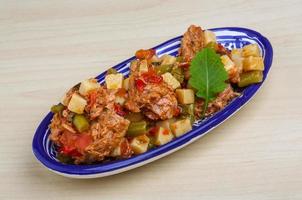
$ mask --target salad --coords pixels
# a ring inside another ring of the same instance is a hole
[[[215,34],[209,30],[204,30],[198,26],[191,25],[183,36],[178,56],[165,55],[158,57],[154,49],[138,50],[135,54],[135,59],[131,62],[129,78],[112,68],[107,71],[104,84],[100,84],[96,79],[92,78],[83,81],[70,89],[64,96],[59,104],[52,106],[51,110],[54,114],[50,126],[50,138],[58,152],[57,157],[60,162],[72,164],[86,164],[107,162],[120,159],[126,159],[165,144],[189,132],[196,121],[207,118],[222,109],[240,94],[241,89],[249,85],[261,82],[263,78],[264,62],[257,44],[249,44],[240,49],[234,49],[230,51],[217,42]]]

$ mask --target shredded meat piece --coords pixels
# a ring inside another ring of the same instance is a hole
[[[51,131],[50,138],[55,144],[66,149],[72,150],[76,152],[77,152],[78,156],[74,157],[75,161],[75,163],[80,163],[84,160],[85,156],[85,149],[92,140],[89,132],[77,133],[72,127],[71,123],[67,121],[68,120],[59,114],[55,114],[51,122],[50,127]]]
[[[92,144],[89,145],[86,149],[85,162],[92,162],[99,161],[103,160],[106,156],[109,156],[113,149],[117,147],[120,143],[125,135],[127,130],[130,123],[129,120],[125,119],[117,114],[113,111],[109,110],[102,112],[98,119],[99,120],[91,125],[91,133],[93,140]],[[83,161],[78,161],[81,162]]]
[[[143,91],[141,95],[140,102],[142,103],[149,113],[147,116],[148,117],[153,120],[157,120],[159,119],[163,120],[168,119],[173,117],[177,108],[177,102],[176,98],[172,89],[165,84],[163,83],[161,84],[151,84],[146,86]],[[152,116],[150,113],[151,111],[153,114]]]
[[[110,90],[108,90],[101,86],[100,88],[93,92],[96,92],[96,98],[95,102],[90,106],[92,107],[86,107],[86,111],[89,113],[90,119],[94,119],[101,115],[102,111],[103,113],[104,108],[113,108],[115,96],[116,91]],[[89,96],[85,98],[89,98]]]
[[[238,93],[234,92],[231,86],[229,84],[226,89],[218,95],[216,99],[208,104],[208,107],[206,112],[205,115],[208,116],[222,109],[234,98],[239,95]],[[201,118],[203,116],[201,116],[203,111],[204,101],[203,99],[197,99],[195,103],[195,115],[197,118]]]
[[[125,107],[132,112],[139,112],[142,110],[147,117],[153,120],[157,120],[159,119],[163,120],[168,119],[173,117],[177,108],[177,100],[174,93],[173,89],[164,82],[156,83],[149,83],[145,85],[141,91],[138,90],[135,84],[135,80],[142,78],[137,71],[139,63],[134,61],[131,66],[131,74],[129,82],[129,97],[125,104]]]
[[[114,102],[116,91],[107,89],[101,86],[96,92],[96,99],[94,103],[90,108],[86,106],[85,110],[92,121],[89,130],[80,133],[75,130],[72,124],[72,118],[74,114],[67,109],[63,110],[61,114],[55,114],[51,122],[50,127],[51,131],[50,138],[57,146],[69,149],[73,149],[78,152],[76,156],[73,155],[74,163],[78,164],[83,163],[90,163],[100,161],[111,155],[111,151],[119,145],[124,137],[128,128],[130,122],[116,113],[114,109]],[[128,144],[124,144],[125,148],[122,156],[127,157],[132,153],[126,148]],[[89,101],[89,95],[85,96],[87,101]],[[73,92],[77,92],[74,89]]]
[[[91,163],[102,160],[109,156],[113,149],[119,146],[123,139],[130,123],[128,120],[116,114],[114,111],[107,110],[102,112],[97,121],[93,122],[89,131],[81,133],[74,133],[67,130],[61,126],[63,121],[58,114],[55,115],[50,126],[51,128],[51,132],[50,139],[57,144],[65,147],[72,148],[76,149],[81,155],[74,157],[76,164],[85,163]],[[124,157],[130,156],[132,152],[129,149],[126,145],[122,155]]]
[[[51,140],[56,143],[58,143],[60,137],[63,132],[62,125],[61,127],[62,122],[61,118],[59,114],[55,114],[52,119],[51,122],[50,126],[49,124],[50,131],[51,129],[50,140]]]
[[[205,44],[204,39],[204,34],[202,28],[198,26],[193,25],[192,24],[184,34],[181,42],[181,46],[179,52],[180,56],[182,56],[183,57],[185,61],[191,61],[195,54],[203,48],[204,48]]]
[[[217,50],[216,50],[218,54],[222,55],[226,55],[230,57],[231,56],[231,52],[219,43],[217,45]]]

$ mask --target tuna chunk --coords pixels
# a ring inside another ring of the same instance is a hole
[[[147,117],[153,120],[157,120],[159,119],[163,120],[167,119],[172,118],[177,110],[177,100],[174,92],[172,88],[164,82],[160,81],[156,83],[145,83],[143,77],[137,72],[139,62],[134,62],[131,66],[131,74],[129,82],[130,86],[129,97],[125,104],[125,107],[132,112],[138,112],[142,111]],[[138,89],[137,81],[139,80],[143,86]]]
[[[205,46],[204,35],[203,31],[200,26],[191,25],[188,29],[184,34],[181,42],[181,46],[179,52],[180,56],[182,56],[183,57],[185,61],[191,61],[197,52],[201,50]]]
[[[216,99],[208,104],[208,107],[206,112],[206,116],[210,115],[224,108],[231,100],[237,96],[238,96],[238,93],[234,92],[231,86],[229,84],[224,91],[219,94],[218,95]],[[203,117],[201,116],[203,111],[204,101],[203,99],[197,99],[195,103],[195,114],[197,117],[198,118]]]
[[[100,161],[107,157],[109,157],[111,153],[120,143],[124,137],[130,123],[128,120],[120,116],[113,111],[108,110],[103,112],[102,112],[97,121],[91,125],[91,134],[93,141],[85,150],[85,154],[82,161],[79,158],[78,162],[82,162],[84,161],[87,163],[91,162]]]

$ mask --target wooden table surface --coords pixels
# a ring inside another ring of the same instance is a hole
[[[0,15],[0,125],[1,129],[0,140],[0,199],[132,199],[153,199],[220,199],[255,199],[259,200],[272,199],[302,199],[302,88],[302,68],[301,64],[302,50],[301,1],[248,1],[244,0],[226,1],[189,1],[70,1],[55,0],[47,1],[34,1],[0,0]],[[257,30],[270,39],[274,49],[274,59],[272,68],[266,83],[252,101],[230,119],[206,136],[174,154],[140,168],[114,176],[90,180],[75,180],[56,175],[40,165],[32,154],[31,145],[33,134],[42,117],[47,113],[51,105],[57,101],[67,88],[85,78],[94,76],[111,66],[133,55],[137,49],[151,47],[183,33],[190,24],[198,24],[205,28],[232,26],[246,27]]]

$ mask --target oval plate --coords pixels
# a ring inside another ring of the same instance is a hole
[[[216,113],[212,116],[202,121],[195,123],[191,131],[156,149],[150,150],[145,153],[126,159],[103,164],[85,165],[69,165],[60,163],[56,158],[56,152],[52,143],[48,138],[50,132],[48,127],[53,115],[52,113],[48,113],[38,127],[34,136],[32,145],[33,153],[40,162],[50,170],[61,175],[74,178],[92,178],[108,176],[126,171],[143,165],[165,156],[180,149],[201,137],[220,124],[237,111],[252,98],[264,82],[252,85],[245,88],[240,96],[236,98],[227,106],[222,110]],[[209,29],[215,32],[218,42],[220,43],[228,49],[239,48],[251,43],[256,43],[259,45],[264,61],[265,68],[263,82],[266,78],[272,63],[273,55],[272,47],[269,41],[259,33],[250,29],[233,27],[227,27],[225,28],[221,28]],[[154,48],[159,56],[165,54],[176,55],[180,46],[180,42],[182,35],[162,43]],[[114,67],[120,72],[127,76],[129,71],[130,62],[136,57],[132,57],[122,62]],[[97,77],[100,83],[103,83],[106,72],[104,72]]]

